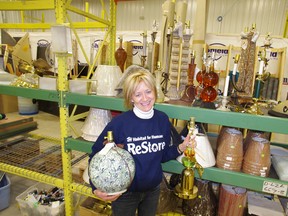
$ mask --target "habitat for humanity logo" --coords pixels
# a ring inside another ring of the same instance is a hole
[[[215,53],[215,60],[217,61],[223,57],[224,56],[228,56],[228,46],[224,45],[226,44],[218,43],[212,43],[207,46],[223,46],[223,50],[222,48],[208,48],[208,54],[211,55],[213,54],[211,53]]]

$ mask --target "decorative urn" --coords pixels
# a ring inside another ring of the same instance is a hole
[[[135,173],[135,164],[133,158],[129,152],[124,149],[119,147],[114,143],[112,131],[108,131],[107,136],[107,143],[104,148],[93,156],[90,162],[88,171],[90,179],[96,188],[111,195],[117,194],[125,192],[130,185],[134,177]]]

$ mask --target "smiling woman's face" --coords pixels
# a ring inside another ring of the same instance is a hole
[[[156,99],[156,95],[155,92],[142,81],[143,82],[140,82],[132,96],[132,101],[137,108],[144,112],[151,110],[154,104]]]

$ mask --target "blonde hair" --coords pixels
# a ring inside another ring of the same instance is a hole
[[[124,106],[129,109],[131,109],[133,108],[132,97],[136,90],[137,86],[143,81],[154,93],[157,100],[157,92],[155,80],[154,76],[149,72],[148,72],[143,69],[139,69],[139,70],[129,75],[125,80],[123,86]]]

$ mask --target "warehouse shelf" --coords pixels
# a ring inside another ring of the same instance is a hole
[[[17,139],[8,143],[3,142],[0,146],[0,162],[8,164],[40,173],[55,177],[60,177],[63,175],[61,163],[61,147],[59,144],[53,143],[51,141],[40,138],[41,139],[35,139],[28,137],[22,137],[21,139]],[[87,154],[83,153],[84,152],[72,151],[73,157],[71,161],[72,166],[87,157]]]
[[[268,192],[268,188],[270,189],[269,193],[272,194],[280,195],[284,197],[288,197],[288,182],[279,180],[274,178],[263,177],[247,174],[240,172],[236,172],[222,169],[214,167],[205,168],[201,179],[209,180],[215,182],[236,186],[249,189],[255,191]],[[183,170],[184,166],[177,161],[173,160],[175,161],[170,161],[163,164],[162,163],[162,167],[165,172],[181,174],[182,170]],[[273,185],[276,187],[272,189],[269,187],[265,188],[268,185]],[[195,171],[195,177],[199,177],[198,173]]]
[[[79,139],[80,138],[76,139],[70,138],[69,137],[65,139],[65,144],[66,142],[65,149],[68,150],[75,150],[80,151],[91,154],[91,150],[93,143],[94,142],[85,141],[87,140]]]
[[[63,179],[59,178],[53,177],[52,176],[39,173],[40,172],[33,171],[15,166],[0,162],[0,170],[5,172],[13,174],[33,180],[45,183],[56,186],[62,188],[64,187]]]
[[[44,137],[31,138],[30,135],[20,136],[8,140],[1,140],[0,145],[0,170],[34,180],[63,188],[64,184],[62,179],[63,173],[61,162],[61,154],[60,141],[42,138]],[[93,196],[90,185],[83,185],[82,173],[80,176],[75,174],[75,179],[73,178],[74,182],[70,185],[71,191],[87,196]],[[72,167],[77,169],[77,164],[84,160],[88,160],[87,155],[84,151],[71,151],[73,156],[71,162]]]
[[[19,168],[19,167],[0,162],[0,170],[5,171],[3,172],[9,173],[20,176],[25,178],[44,183],[59,187],[60,188],[64,188],[64,183],[63,179],[59,178],[53,177],[49,175],[42,174],[38,172],[29,170],[27,169]],[[76,192],[83,195],[93,197],[92,191],[90,186],[85,185],[78,183],[73,182],[69,187],[71,191]]]
[[[51,90],[43,90],[39,89],[25,88],[17,87],[6,85],[0,85],[0,93],[3,94],[23,97],[36,99],[49,101],[54,102],[59,102],[59,92]]]
[[[277,185],[281,186],[283,188],[286,184],[288,187],[288,182],[279,180],[274,178],[264,178],[259,176],[255,176],[248,174],[226,170],[214,167],[206,168],[203,174],[202,179],[209,180],[215,182],[227,184],[231,185],[245,188],[258,191],[263,191],[263,189],[268,182]],[[94,143],[79,139],[68,138],[66,141],[66,148],[72,150],[80,150],[87,153],[91,153],[91,148]],[[162,164],[163,171],[170,173],[181,174],[184,168],[182,164],[175,160],[173,160]],[[285,196],[288,197],[287,189],[281,192],[281,196]],[[195,173],[196,177],[200,176],[196,173]],[[277,191],[274,193],[276,194],[279,192]],[[270,193],[273,194],[273,192]]]
[[[199,108],[199,107],[184,106],[165,103],[156,103],[155,108],[164,112],[171,118],[183,120],[189,120],[191,116],[195,117],[196,121],[199,122],[213,124],[243,128],[284,134],[288,134],[288,123],[287,119],[272,116],[262,115],[255,115],[243,113],[231,112],[226,112],[215,110]],[[66,103],[70,104],[74,104],[99,108],[112,110],[125,111],[123,104],[123,99],[110,97],[100,96],[94,95],[92,96],[66,92],[65,99]]]
[[[236,127],[284,134],[288,134],[288,119],[271,116],[246,114],[244,113],[228,112],[185,106],[162,103],[156,103],[155,108],[164,112],[171,118],[185,120],[189,120],[192,115],[198,122]],[[255,190],[262,191],[264,185],[267,181],[275,183],[275,184],[288,185],[288,182],[270,178],[265,178],[251,175],[239,172],[234,172],[213,167],[211,168],[206,168],[203,177],[205,179],[213,181],[247,188]],[[108,97],[104,96],[80,94],[68,92],[63,92],[63,103],[69,105],[73,104],[110,110],[125,111],[122,98]],[[90,153],[93,143],[86,141],[81,138],[76,139],[69,137],[65,137],[65,150],[73,150]],[[183,165],[176,161],[171,161],[163,164],[163,170],[167,172],[180,174],[183,169]],[[5,93],[16,95],[23,90],[17,87],[10,87],[5,89]],[[39,92],[48,93],[44,90],[37,90],[33,89],[29,92],[35,94]],[[56,96],[58,91],[48,91],[51,95]],[[37,94],[38,99],[46,99],[38,96]],[[0,84],[0,90],[2,90],[2,86]],[[283,196],[288,196],[288,194],[284,194]]]
[[[43,10],[55,10],[56,7],[58,7],[54,0],[43,0],[31,1],[33,0],[23,2],[22,0],[17,0],[15,1],[0,1],[0,7],[1,11],[20,11]],[[101,28],[105,28],[113,24],[110,21],[96,16],[90,13],[85,12],[77,8],[70,5],[69,2],[59,1],[58,4],[62,4],[64,9],[71,12],[78,14],[95,21],[96,22],[74,22],[73,25],[75,28],[80,29]],[[1,23],[0,28],[7,29],[50,29],[56,23]]]
[[[271,194],[275,193],[275,194],[288,197],[288,182],[279,180],[274,178],[264,178],[259,176],[255,176],[248,174],[226,170],[214,167],[209,168],[205,168],[204,175],[203,173],[202,179],[210,180],[210,181],[232,185],[249,189],[259,191],[263,191],[267,183],[270,184],[278,185],[281,190],[279,191],[270,191]],[[79,150],[83,151],[87,153],[91,153],[91,148],[94,143],[80,139],[66,138],[66,148],[72,150]],[[184,167],[182,164],[175,160],[174,160],[161,164],[164,172],[180,174],[183,171]],[[195,173],[198,178],[200,176]]]
[[[69,125],[69,105],[65,99],[68,89],[67,70],[68,72],[67,63],[68,53],[56,53],[55,52],[58,64],[57,91],[36,89],[32,89],[0,85],[0,94],[12,95],[54,102],[58,102],[59,106],[60,128],[61,137],[60,138],[60,148],[62,163],[62,176],[58,178],[54,177],[50,174],[45,174],[41,173],[41,170],[29,170],[30,167],[24,168],[19,165],[12,165],[5,162],[0,162],[0,170],[37,181],[57,186],[64,189],[65,199],[65,214],[69,216],[74,215],[75,207],[73,204],[73,193],[75,192],[89,196],[93,196],[93,194],[90,187],[80,184],[74,182],[72,176],[73,150],[65,151],[65,140],[70,134],[68,129]],[[81,28],[100,28],[105,31],[108,29],[107,33],[109,36],[104,40],[109,40],[109,64],[115,64],[114,54],[116,42],[116,4],[114,0],[110,0],[109,8],[110,10],[110,18],[104,19],[80,10],[70,5],[72,1],[61,0],[57,1],[49,0],[50,1],[42,0],[40,1],[14,1],[12,4],[11,1],[2,1],[0,4],[0,11],[38,10],[55,10],[56,23],[4,23],[0,24],[0,28],[11,29],[47,29],[56,24],[60,25],[64,24],[67,25],[67,18],[70,23],[70,27],[73,31],[77,39],[77,33],[74,29]],[[85,16],[91,20],[88,22],[83,22],[71,23],[67,11]]]
[[[110,97],[95,95],[86,95],[68,92],[66,92],[65,95],[65,102],[68,104],[80,105],[84,106],[95,107],[99,108],[104,109],[112,110],[125,111],[125,109],[123,105],[123,99],[114,97]]]
[[[165,103],[156,103],[155,108],[165,112],[170,118],[185,120],[189,120],[191,116],[196,118],[198,122],[243,128],[248,129],[285,134],[288,134],[288,123],[287,119],[278,117],[263,115],[253,115],[244,113],[230,112],[225,112],[216,110],[206,109],[195,107],[176,105]],[[123,103],[123,99],[119,98],[102,96],[80,94],[68,92],[63,92],[63,102],[69,105],[73,104],[111,110],[125,111]],[[0,90],[1,94],[20,96],[56,102],[59,102],[59,92],[57,91],[36,89],[26,89],[17,87],[0,85]]]

